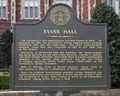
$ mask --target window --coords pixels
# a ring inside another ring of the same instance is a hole
[[[63,3],[69,5],[71,8],[72,6],[72,0],[54,0],[55,5],[56,4],[59,3]]]
[[[112,5],[112,0],[109,0],[109,4]]]
[[[38,19],[39,17],[39,5],[40,7],[39,1],[41,0],[24,0],[23,4],[24,2],[24,8],[23,6],[24,10],[23,13],[24,11],[23,18],[26,19]]]
[[[0,19],[6,19],[7,17],[7,0],[0,0]]]

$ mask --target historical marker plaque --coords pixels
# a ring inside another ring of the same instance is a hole
[[[51,91],[60,90],[67,90],[94,89],[104,89],[109,87],[109,65],[107,61],[108,57],[107,41],[106,34],[106,25],[104,24],[85,24],[80,22],[74,15],[70,7],[60,4],[52,7],[51,7],[46,16],[42,21],[36,24],[16,24],[15,27],[14,33],[13,56],[13,62],[11,70],[12,77],[11,81],[12,85],[11,88],[15,90],[47,90]]]

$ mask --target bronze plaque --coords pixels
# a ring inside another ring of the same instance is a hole
[[[74,13],[71,8],[66,5],[61,4],[57,4],[50,8],[45,18],[41,21],[35,24],[16,24],[15,27],[14,31],[13,56],[11,70],[11,88],[14,90],[34,90],[53,91],[60,90],[67,91],[71,91],[85,89],[105,89],[109,87],[110,82],[110,70],[109,72],[110,67],[108,63],[108,50],[106,32],[106,24],[85,24],[80,21],[75,17]]]

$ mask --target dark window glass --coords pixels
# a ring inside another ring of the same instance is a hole
[[[38,7],[35,7],[35,17],[38,17]]]
[[[28,18],[28,7],[25,7],[25,17]]]
[[[112,5],[112,0],[109,0],[109,4]]]
[[[30,7],[30,17],[33,17],[33,7]]]
[[[3,17],[6,17],[6,7],[3,7]]]

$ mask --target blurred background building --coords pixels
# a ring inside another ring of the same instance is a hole
[[[85,21],[83,22],[88,22],[90,20],[93,13],[93,9],[102,1],[100,0],[0,0],[0,35],[7,29],[12,29],[13,25],[16,23],[31,23],[42,20],[42,19],[45,15],[47,11],[51,6],[55,4],[62,3],[66,4],[71,7],[74,11],[78,19]]]

